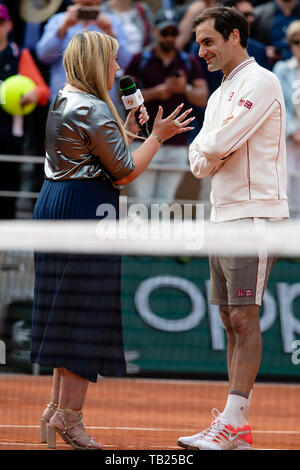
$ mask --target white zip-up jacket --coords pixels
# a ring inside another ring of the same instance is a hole
[[[192,173],[198,178],[211,176],[211,200],[212,206],[211,221],[218,222],[248,217],[284,218],[289,216],[286,189],[286,177],[285,112],[284,99],[279,81],[273,73],[259,66],[251,56],[241,63],[223,80],[221,85],[210,97],[206,109],[203,127],[188,149]]]

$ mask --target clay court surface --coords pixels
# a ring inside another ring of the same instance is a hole
[[[208,426],[212,420],[211,409],[216,407],[222,410],[225,404],[227,389],[227,382],[142,379],[99,379],[98,383],[90,385],[84,411],[84,422],[89,434],[104,444],[104,450],[179,450],[177,443],[178,436],[192,434]],[[47,450],[47,445],[39,442],[39,424],[41,413],[49,399],[51,377],[13,374],[0,374],[0,450]],[[253,431],[254,449],[277,450],[300,450],[300,409],[299,404],[300,384],[267,384],[257,383],[253,394],[250,421]],[[65,450],[72,449],[57,435],[57,450]]]

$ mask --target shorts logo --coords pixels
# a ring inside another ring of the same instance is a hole
[[[238,106],[243,106],[247,108],[248,109],[250,109],[252,107],[253,103],[251,101],[247,100],[245,100],[241,99],[238,104]]]
[[[253,295],[253,289],[238,289],[236,295],[238,297],[252,297]]]

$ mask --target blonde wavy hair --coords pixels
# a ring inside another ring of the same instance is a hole
[[[292,22],[291,22],[289,26],[286,31],[286,38],[290,46],[294,35],[300,33],[300,20],[296,20]]]
[[[94,31],[85,31],[74,36],[70,41],[64,53],[63,60],[63,64],[66,72],[66,76],[68,83],[103,100],[109,107],[118,125],[126,143],[128,143],[128,134],[125,128],[122,120],[118,114],[108,92],[108,79],[111,60],[117,53],[119,45],[115,39],[108,35]]]

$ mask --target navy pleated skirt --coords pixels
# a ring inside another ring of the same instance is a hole
[[[105,376],[122,376],[126,371],[123,342],[121,312],[121,257],[113,255],[58,253],[35,253],[35,279],[31,352],[31,361],[45,367],[63,367],[93,382],[97,381],[98,374]],[[41,220],[86,220],[97,219],[96,214],[97,207],[105,202],[113,205],[118,217],[119,199],[119,191],[108,182],[100,179],[54,181],[45,180],[34,210],[33,218]]]

